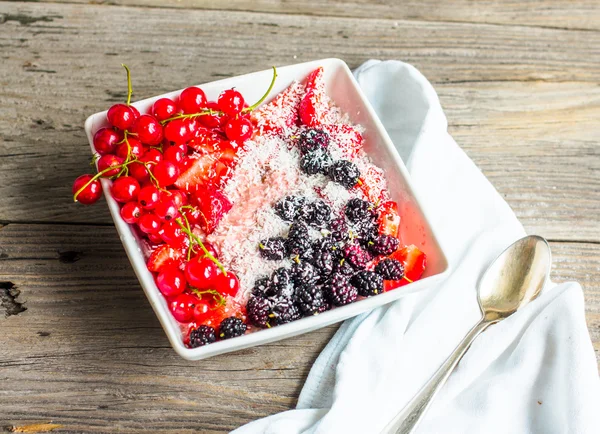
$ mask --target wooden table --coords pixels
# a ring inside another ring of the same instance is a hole
[[[556,281],[577,280],[585,287],[587,323],[598,355],[600,348],[600,121],[600,8],[595,0],[564,0],[515,2],[452,0],[407,1],[401,6],[373,0],[306,0],[302,5],[274,0],[216,2],[203,0],[118,0],[114,1],[58,0],[51,2],[0,2],[0,301],[0,431],[37,422],[61,424],[60,432],[224,432],[257,418],[292,408],[313,360],[337,328],[333,327],[277,343],[195,363],[183,361],[172,350],[135,277],[104,205],[85,207],[72,205],[70,191],[73,179],[87,169],[89,150],[82,126],[86,116],[125,98],[122,61],[132,68],[136,100],[193,84],[279,65],[332,56],[343,58],[352,68],[370,58],[401,59],[416,65],[435,85],[448,116],[451,133],[511,205],[527,229],[549,239],[554,253],[553,277]]]

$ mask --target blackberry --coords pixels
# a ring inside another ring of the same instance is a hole
[[[376,236],[374,240],[370,241],[368,247],[371,252],[375,255],[382,255],[386,256],[389,255],[397,250],[399,246],[399,240],[395,237],[389,235],[381,234]]]
[[[292,222],[298,218],[301,212],[304,208],[307,202],[305,198],[300,196],[288,196],[278,201],[274,207],[276,214],[284,220],[287,221]]]
[[[379,261],[374,270],[377,274],[381,275],[385,280],[399,280],[403,278],[405,272],[403,264],[399,261],[394,259],[386,258],[380,261]]]
[[[307,152],[303,155],[300,160],[300,167],[302,171],[309,175],[324,174],[328,173],[329,169],[332,165],[333,161],[330,155],[326,150],[322,149],[316,149],[316,150]]]
[[[214,328],[204,325],[202,325],[196,329],[194,329],[190,332],[189,341],[189,345],[191,348],[195,348],[206,345],[212,343],[216,341],[215,331]]]
[[[344,257],[354,268],[359,269],[363,269],[367,267],[368,262],[372,260],[372,257],[370,253],[357,244],[352,244],[344,247]]]
[[[378,231],[378,226],[372,221],[366,221],[361,223],[355,224],[353,226],[353,233],[358,237],[358,241],[366,248],[372,244],[375,240],[379,234]]]
[[[302,314],[306,316],[315,315],[324,311],[327,309],[327,305],[321,285],[303,285],[297,287],[294,294],[295,303],[299,308]]]
[[[309,129],[300,133],[298,141],[298,145],[302,153],[305,153],[319,149],[326,149],[329,144],[329,135],[325,132],[321,130],[315,129]]]
[[[325,290],[329,298],[334,305],[340,306],[348,304],[356,300],[358,296],[358,290],[350,282],[350,277],[343,274],[335,273],[325,286]]]
[[[346,188],[349,189],[355,186],[358,182],[360,176],[360,172],[356,165],[350,161],[344,160],[338,160],[330,166],[328,173],[332,180],[342,185]]]
[[[383,277],[375,272],[365,270],[357,273],[353,276],[350,281],[353,285],[357,287],[359,295],[367,297],[369,296],[376,295],[383,292]]]
[[[285,258],[287,253],[286,244],[286,240],[280,237],[270,238],[271,239],[262,240],[259,244],[259,249],[261,256],[269,260],[281,260]]]
[[[335,258],[333,252],[329,249],[323,249],[321,250],[316,250],[314,254],[313,261],[314,266],[318,271],[321,277],[326,277],[330,275],[333,271]]]
[[[240,318],[233,317],[229,317],[222,321],[219,327],[219,339],[227,339],[243,335],[246,331],[247,327]]]
[[[291,269],[292,271],[293,280],[296,286],[305,285],[312,285],[318,282],[320,275],[318,270],[312,265],[306,261],[301,261],[301,262],[293,264]]]
[[[324,228],[331,219],[331,210],[330,206],[326,204],[323,200],[318,199],[313,202],[309,204],[306,209],[307,213],[306,218],[306,222],[311,226],[318,228]]]
[[[373,205],[369,202],[358,198],[353,198],[348,201],[345,207],[345,214],[349,221],[353,223],[357,223],[361,224],[374,221],[376,216]]]
[[[270,293],[271,288],[270,287],[270,281],[269,277],[265,276],[255,280],[254,287],[252,291],[252,294],[259,297],[267,297]]]
[[[333,270],[336,274],[340,274],[348,276],[352,276],[356,271],[356,269],[352,266],[350,262],[344,258],[342,258],[335,261],[334,260],[334,265]]]
[[[308,226],[303,221],[299,221],[292,224],[290,228],[286,245],[288,253],[294,256],[298,255],[307,261],[312,254]]]
[[[258,327],[262,328],[266,328],[269,320],[269,314],[271,307],[271,302],[267,299],[262,297],[254,296],[249,299],[249,300],[246,306],[247,317],[250,323]]]
[[[293,291],[293,279],[291,270],[281,267],[273,272],[273,274],[271,275],[269,284],[270,290],[274,295],[284,297],[288,297],[292,295]]]
[[[332,238],[336,241],[347,241],[350,235],[348,226],[346,220],[342,216],[331,221],[329,227],[331,234]]]
[[[269,313],[269,325],[278,325],[285,324],[300,318],[300,313],[297,307],[290,298],[276,298],[272,300],[273,303]]]

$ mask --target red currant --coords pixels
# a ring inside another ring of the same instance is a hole
[[[234,116],[238,114],[243,110],[245,103],[244,99],[240,92],[234,89],[229,89],[224,91],[219,95],[218,100],[218,106],[222,112],[230,116]]]
[[[166,191],[162,190],[161,193],[161,202],[172,201],[178,209],[188,203],[187,196],[183,191],[179,190],[170,190]]]
[[[90,205],[98,201],[102,192],[100,183],[97,179],[88,184],[75,198],[75,200],[83,204]],[[88,183],[94,176],[90,174],[86,174],[78,177],[74,182],[72,190],[73,196]]]
[[[155,206],[154,213],[163,221],[170,221],[176,219],[180,214],[176,205],[173,200],[162,200]]]
[[[152,172],[157,181],[159,186],[163,188],[172,185],[176,181],[179,175],[179,169],[178,165],[170,161],[163,160],[158,163],[151,168]]]
[[[129,170],[129,175],[133,177],[141,184],[147,183],[150,179],[148,171],[143,163],[134,162],[127,166]]]
[[[215,129],[222,127],[225,119],[227,119],[226,117],[218,114],[208,114],[197,117],[198,121],[204,126],[208,128]],[[216,112],[220,111],[220,108],[217,102],[211,101],[206,103],[206,108],[212,110]]]
[[[148,214],[144,214],[139,218],[138,225],[141,231],[147,234],[155,234],[160,230],[161,226],[161,221],[155,214],[150,213]]]
[[[133,201],[128,203],[124,204],[120,211],[120,215],[125,222],[129,224],[133,224],[137,223],[139,219],[142,214],[142,209],[139,203]]]
[[[198,298],[192,295],[186,293],[182,293],[169,303],[170,310],[174,318],[178,321],[182,323],[186,323],[192,320],[195,305],[198,301]]]
[[[116,104],[108,109],[107,116],[108,122],[113,126],[121,130],[129,130],[136,118],[134,113],[131,109],[131,107],[124,104]]]
[[[193,286],[200,289],[208,289],[212,287],[217,274],[217,268],[214,262],[208,258],[200,258],[198,257],[191,260],[185,265],[185,275],[188,282]]]
[[[93,140],[94,147],[96,151],[101,155],[109,154],[114,153],[115,147],[119,141],[123,140],[123,135],[119,132],[116,131],[111,128],[102,128],[95,133]]]
[[[251,137],[253,132],[253,126],[251,121],[246,117],[238,117],[236,118],[230,119],[225,128],[225,132],[228,139],[232,141],[235,141],[240,144]]]
[[[112,167],[113,169],[106,172],[101,176],[108,178],[117,175],[121,169],[120,165],[123,163],[123,159],[119,157],[112,154],[106,154],[101,157],[98,161],[98,171],[102,172]]]
[[[146,234],[149,242],[153,245],[159,245],[163,243],[163,241],[157,231],[156,233],[154,233]]]
[[[146,151],[143,156],[139,158],[140,161],[145,162],[152,162],[157,163],[163,160],[163,155],[159,150],[155,148],[151,148]]]
[[[202,323],[208,319],[210,315],[211,307],[210,303],[203,299],[199,299],[196,303],[194,309],[193,316],[195,322]]]
[[[120,143],[116,146],[115,151],[116,155],[124,160],[128,158],[130,151],[131,157],[140,158],[144,153],[144,148],[140,140],[139,140],[134,137],[129,136],[126,141]]]
[[[163,140],[163,129],[159,122],[151,115],[146,114],[139,117],[134,124],[133,129],[138,136],[138,139],[143,143],[152,146],[158,145]]]
[[[132,112],[134,116],[134,120],[138,119],[140,117],[140,113],[138,109],[132,105],[129,106],[129,107]]]
[[[152,185],[148,185],[140,189],[137,199],[140,205],[146,210],[150,210],[154,208],[158,204],[159,200],[159,189]]]
[[[170,161],[176,164],[178,164],[182,162],[184,157],[185,157],[185,153],[180,147],[176,146],[168,146],[164,151],[164,159],[168,161]]]
[[[172,220],[164,223],[158,233],[161,237],[164,242],[174,247],[180,247],[184,243],[185,239],[185,235],[182,231],[178,223]]]
[[[191,119],[186,119],[188,129],[190,134],[190,138],[192,138],[196,137],[198,130],[203,127],[201,127],[197,119],[193,118]]]
[[[163,121],[177,114],[179,110],[175,102],[168,98],[161,98],[154,102],[151,112],[157,120]]]
[[[174,267],[169,267],[162,270],[158,275],[156,279],[157,286],[163,295],[167,297],[173,297],[183,293],[186,287],[186,282],[183,273]]]
[[[140,185],[136,179],[130,176],[122,176],[113,181],[113,184],[111,188],[111,193],[114,199],[118,202],[124,203],[129,202],[136,199],[140,189]]]
[[[176,143],[184,143],[188,141],[193,137],[190,131],[188,122],[184,119],[174,119],[168,123],[164,128],[164,132],[165,138],[171,142]]]
[[[228,271],[226,277],[223,273],[219,273],[215,281],[216,290],[223,295],[228,295],[234,297],[236,296],[239,289],[240,285],[239,281],[236,275],[232,272]]]
[[[218,259],[219,255],[218,251],[214,245],[208,242],[203,242],[204,246],[209,253],[215,258]]]
[[[206,97],[204,92],[200,88],[194,87],[190,87],[183,90],[179,98],[179,104],[183,112],[183,113],[190,114],[199,112],[206,104]]]

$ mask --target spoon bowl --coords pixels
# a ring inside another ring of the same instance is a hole
[[[537,236],[527,236],[515,242],[499,255],[482,276],[478,286],[478,300],[486,322],[494,322],[509,316],[538,296],[547,280],[551,265],[551,254],[549,245],[544,238]]]

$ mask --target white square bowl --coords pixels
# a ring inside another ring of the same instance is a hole
[[[285,89],[295,80],[302,81],[308,74],[319,66],[323,66],[327,93],[336,105],[349,115],[351,121],[364,127],[365,149],[376,165],[384,169],[392,198],[401,205],[401,236],[404,244],[414,244],[427,254],[427,267],[422,279],[397,289],[330,310],[316,316],[308,317],[283,325],[263,330],[193,349],[185,347],[179,325],[170,312],[166,301],[158,289],[151,273],[147,268],[138,239],[128,224],[121,219],[119,205],[110,194],[111,180],[102,180],[103,189],[114,222],[130,261],[149,301],[176,352],[186,360],[199,360],[216,355],[275,341],[308,332],[346,319],[396,300],[406,294],[421,290],[448,274],[448,261],[426,216],[423,212],[410,184],[408,172],[392,142],[376,114],[359,87],[346,63],[338,59],[324,59],[278,68],[278,77],[269,99]],[[221,90],[236,87],[248,102],[258,100],[271,81],[272,73],[271,69],[199,85],[209,100],[216,100]],[[101,128],[107,126],[105,111],[90,116],[85,123],[85,130],[94,154],[93,135]],[[132,103],[142,113],[147,112],[156,100],[163,97],[176,98],[180,90]]]

